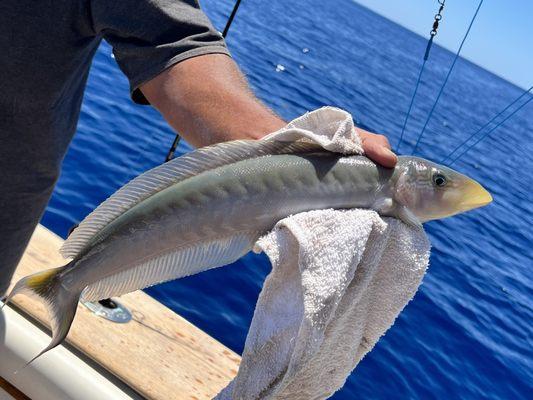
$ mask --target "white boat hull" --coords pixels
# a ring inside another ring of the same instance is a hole
[[[50,337],[25,317],[9,307],[5,307],[0,313],[0,375],[31,399],[46,400],[115,400],[137,399],[142,398],[124,389],[106,377],[99,371],[66,348],[62,346],[38,359],[27,367],[23,368],[26,363],[48,345]],[[0,400],[3,394],[0,390]]]

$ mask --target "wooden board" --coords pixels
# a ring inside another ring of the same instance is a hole
[[[0,400],[16,400],[15,398],[10,395],[7,391],[3,390],[4,389],[0,387]]]
[[[118,324],[107,321],[94,315],[84,306],[78,304],[78,311],[67,341],[142,395],[150,399],[178,400],[185,399],[190,400],[211,399],[236,375],[240,360],[239,356],[211,337],[143,292],[139,291],[120,297],[121,302],[133,312],[133,320],[126,324]],[[15,281],[24,276],[44,269],[64,265],[65,261],[57,252],[63,240],[42,226],[38,226],[16,272]],[[41,322],[48,326],[48,316],[42,304],[24,295],[16,295],[13,302]]]
[[[1,377],[0,378],[0,400],[32,400],[25,395],[14,386],[10,383]]]

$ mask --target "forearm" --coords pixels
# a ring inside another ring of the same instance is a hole
[[[188,59],[168,69],[141,87],[142,92],[154,107],[158,109],[171,126],[193,145],[199,147],[219,142],[238,139],[257,139],[282,127],[286,124],[255,97],[248,87],[245,79],[232,59],[222,54],[213,54]]]
[[[255,97],[249,88],[244,77],[232,59],[223,54],[210,54],[189,59],[177,64],[163,72],[140,88],[143,93],[153,106],[157,108],[173,128],[183,136],[188,142],[197,147],[225,141],[240,139],[258,139],[285,126],[285,122],[278,117]],[[389,142],[385,136],[358,129],[365,153],[369,158],[386,167],[394,167],[398,158],[391,152]]]

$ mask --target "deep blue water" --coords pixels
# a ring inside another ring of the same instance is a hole
[[[363,360],[334,399],[449,398],[476,399],[525,399],[533,394],[532,309],[532,265],[533,109],[531,104],[457,163],[458,169],[483,183],[496,199],[490,206],[464,215],[425,225],[433,245],[430,268],[418,293],[376,348]],[[227,41],[235,59],[242,66],[258,96],[287,120],[323,105],[334,105],[350,111],[360,125],[387,135],[396,144],[425,47],[426,40],[348,0],[337,0],[334,7],[321,0],[270,1],[248,0],[242,4]],[[117,67],[108,44],[103,44],[96,55],[84,102],[78,132],[65,159],[63,172],[42,223],[61,235],[119,187],[139,173],[162,162],[174,135],[154,109],[133,104],[129,99],[127,82]],[[233,265],[148,289],[149,293],[237,352],[241,352],[259,291],[270,266],[265,256],[249,255]],[[484,123],[520,93],[520,89],[463,59],[459,60],[423,140],[421,155],[439,161],[465,137]],[[410,150],[454,55],[434,46],[402,150]],[[233,1],[206,0],[202,3],[217,27],[222,30]],[[277,64],[284,65],[285,71],[276,72]],[[182,143],[179,153],[191,150]]]

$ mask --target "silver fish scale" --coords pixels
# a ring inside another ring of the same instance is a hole
[[[304,211],[331,208],[371,207],[375,203],[376,191],[381,185],[376,165],[364,162],[338,163],[340,156],[330,153],[308,155],[281,155],[255,158],[230,164],[180,182],[159,192],[125,212],[99,232],[86,253],[66,273],[76,277],[71,280],[86,288],[84,297],[90,300],[118,295],[236,261],[250,250],[260,234],[265,233],[284,217]]]
[[[239,140],[202,148],[166,163],[148,171],[136,178],[120,189],[85,218],[64,243],[60,251],[64,257],[75,257],[85,250],[94,237],[109,224],[125,212],[146,199],[164,189],[183,180],[207,171],[242,160],[273,154],[280,154],[306,152],[318,148],[316,144],[301,142],[288,143],[284,142],[267,141]]]

